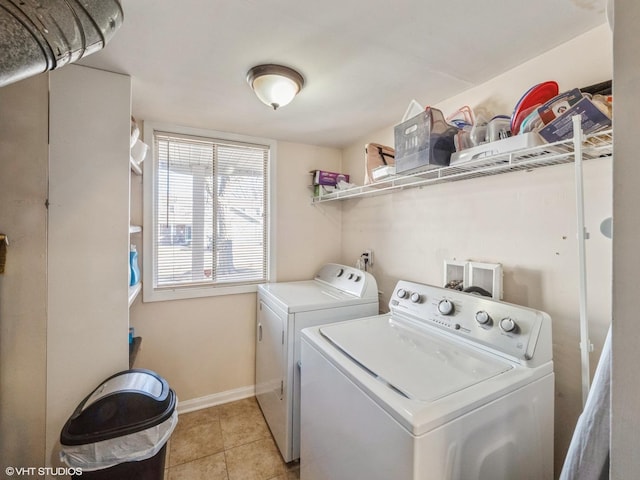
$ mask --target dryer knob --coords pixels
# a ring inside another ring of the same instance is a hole
[[[451,315],[454,311],[454,306],[453,302],[447,299],[442,299],[438,304],[438,310],[441,314],[446,315]]]
[[[404,299],[406,296],[407,298],[408,293],[407,291],[403,289],[399,289],[397,292],[397,296],[402,299]]]
[[[414,303],[421,303],[422,299],[421,295],[417,293],[413,293],[410,298],[411,302]]]
[[[339,277],[343,275],[344,271],[345,270],[341,268],[337,271],[336,276],[337,277]]]
[[[478,324],[485,325],[489,324],[491,318],[487,312],[485,311],[479,311],[475,313],[475,318]]]
[[[506,332],[512,332],[516,329],[517,325],[513,319],[509,317],[506,317],[501,320],[499,325],[502,330]]]

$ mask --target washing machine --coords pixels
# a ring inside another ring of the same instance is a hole
[[[379,314],[379,307],[377,283],[371,274],[352,267],[336,264],[327,264],[321,268],[312,280],[263,284],[258,287],[256,346],[256,367],[255,372],[256,398],[284,460],[288,462],[299,458],[300,406],[300,333],[302,328]]]
[[[553,479],[553,456],[554,378],[552,356],[551,319],[542,312],[480,296],[401,280],[396,285],[389,304],[390,313],[303,330],[301,351],[301,480],[448,480]]]

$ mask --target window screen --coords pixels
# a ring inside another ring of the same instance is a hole
[[[270,150],[268,146],[166,133],[155,131],[154,136],[155,177],[154,194],[154,289],[210,285],[229,285],[264,282],[267,277],[267,175]]]

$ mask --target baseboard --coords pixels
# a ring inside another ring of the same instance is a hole
[[[177,410],[178,414],[182,414],[234,401],[254,396],[255,394],[255,386],[253,385],[248,386],[222,392],[206,396],[178,402]]]

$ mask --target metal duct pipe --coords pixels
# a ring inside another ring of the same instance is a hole
[[[0,87],[49,70],[59,68],[103,48],[113,36],[123,22],[123,11],[119,0],[0,0]]]

